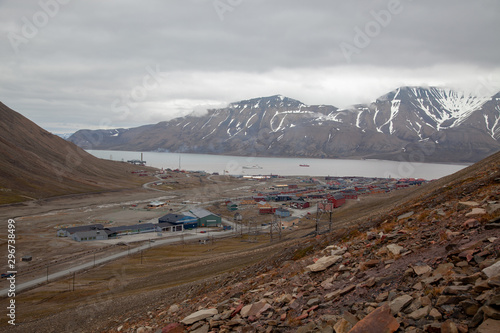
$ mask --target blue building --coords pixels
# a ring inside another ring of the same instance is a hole
[[[163,225],[164,225],[168,224],[176,226],[182,226],[183,229],[192,229],[197,228],[198,224],[198,220],[197,217],[191,215],[185,214],[175,214],[171,213],[163,216],[158,219],[159,225],[161,228],[163,223]]]

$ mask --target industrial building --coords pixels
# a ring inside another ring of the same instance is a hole
[[[65,228],[58,230],[56,234],[58,238],[59,237],[71,237],[74,233],[79,232],[89,231],[96,230],[100,230],[104,229],[103,225],[101,224],[93,224],[91,225],[86,225],[73,227]]]
[[[158,229],[158,225],[150,223],[142,223],[144,224],[139,224],[128,226],[123,226],[111,227],[105,230],[109,230],[112,234],[116,234],[117,236],[144,233],[160,231]]]
[[[71,235],[72,239],[79,242],[85,241],[102,240],[107,240],[111,234],[114,234],[112,232],[107,229],[105,230],[98,230],[78,231],[76,232]]]
[[[158,219],[159,225],[163,231],[172,231],[172,232],[185,230],[186,229],[192,229],[197,228],[198,224],[198,220],[195,216],[183,214],[175,214],[171,213],[163,216]],[[169,224],[172,228],[168,228]]]
[[[214,214],[207,210],[202,208],[195,208],[189,211],[193,216],[197,218],[198,223],[198,227],[220,226],[222,225],[221,217],[215,214]]]

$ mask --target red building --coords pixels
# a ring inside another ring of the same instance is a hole
[[[328,201],[332,203],[335,209],[336,208],[340,207],[345,204],[346,200],[344,195],[340,193],[338,193],[331,195],[328,199]]]
[[[296,200],[298,201],[293,201],[290,203],[290,207],[293,208],[300,209],[304,209],[310,207],[310,203],[306,201]]]

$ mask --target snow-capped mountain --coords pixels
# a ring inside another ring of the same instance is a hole
[[[478,160],[500,149],[500,93],[489,98],[482,98],[443,88],[401,87],[380,97],[370,104],[359,104],[342,110],[330,105],[306,105],[299,101],[279,95],[251,99],[229,104],[226,108],[209,110],[205,116],[187,116],[156,124],[127,129],[101,130],[94,131],[80,130],[68,139],[84,148],[105,149],[183,152],[270,156],[292,156],[342,158],[379,158],[412,161],[470,162]]]

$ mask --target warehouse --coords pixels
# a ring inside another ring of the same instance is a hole
[[[128,226],[121,226],[108,228],[107,230],[111,231],[112,233],[116,233],[116,235],[126,235],[144,233],[153,232],[157,231],[157,227],[159,226],[151,223],[143,223],[145,224],[140,224]]]
[[[198,226],[199,227],[220,226],[222,225],[221,217],[212,213],[209,211],[205,209],[200,208],[197,208],[190,210],[190,212],[193,216],[197,218]]]
[[[283,208],[279,208],[275,210],[275,215],[282,217],[287,217],[291,216],[291,212],[288,210]]]
[[[103,230],[104,228],[102,224],[94,224],[92,225],[88,225],[65,228],[64,228],[57,231],[57,237],[69,237],[73,234],[77,232],[81,232],[95,230]]]
[[[102,240],[106,240],[108,239],[110,234],[112,234],[113,233],[108,230],[90,230],[86,231],[78,231],[72,234],[71,236],[73,240],[80,242],[85,241]]]

